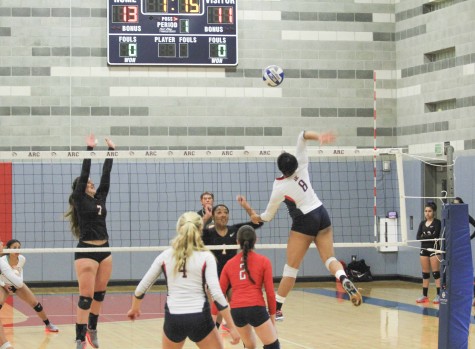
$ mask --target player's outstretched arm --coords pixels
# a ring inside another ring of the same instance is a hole
[[[305,140],[312,140],[320,142],[320,144],[328,144],[334,142],[336,138],[335,134],[332,132],[318,133],[314,131],[305,131],[303,136]]]
[[[256,213],[252,208],[246,199],[243,195],[238,195],[236,198],[236,199],[242,208],[244,208],[249,216],[250,217],[252,218],[253,215],[256,215]]]

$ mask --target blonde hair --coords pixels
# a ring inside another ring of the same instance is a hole
[[[176,262],[175,267],[175,273],[179,272],[183,272],[186,278],[186,260],[191,256],[194,251],[202,251],[207,250],[202,240],[201,234],[202,236],[203,220],[196,212],[186,212],[179,217],[176,227],[177,235],[172,242],[173,251],[174,258]]]

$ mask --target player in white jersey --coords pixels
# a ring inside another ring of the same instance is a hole
[[[30,305],[36,312],[45,325],[45,331],[50,332],[59,332],[58,327],[51,323],[41,304],[30,289],[24,282],[23,277],[23,272],[26,258],[18,253],[11,253],[3,255],[0,259],[0,309],[9,295],[14,294],[26,303]],[[21,242],[15,239],[11,239],[6,244],[6,248],[11,249],[17,249],[21,248]]]
[[[298,137],[296,151],[296,156],[286,153],[281,154],[277,160],[278,168],[284,175],[274,181],[272,193],[265,212],[259,215],[255,214],[251,217],[252,223],[265,222],[272,220],[282,202],[286,204],[292,220],[292,225],[287,246],[287,261],[283,271],[283,276],[276,295],[277,307],[276,320],[283,320],[282,307],[288,294],[294,286],[300,265],[311,243],[315,243],[321,258],[330,273],[340,280],[344,289],[348,293],[353,304],[357,306],[361,304],[363,298],[353,284],[347,277],[342,264],[334,257],[333,232],[329,215],[314,191],[310,181],[308,169],[308,160],[306,140],[314,140],[324,144],[333,142],[335,138],[334,133],[325,133],[319,134],[313,131],[302,131]]]
[[[133,320],[140,316],[140,304],[146,292],[155,282],[163,272],[167,285],[167,299],[165,307],[165,317],[162,340],[162,349],[177,349],[182,348],[187,337],[197,344],[198,348],[209,349],[223,349],[223,344],[211,315],[206,290],[208,288],[214,302],[225,319],[232,338],[232,344],[237,344],[240,339],[231,316],[227,301],[220,288],[215,257],[205,246],[201,238],[201,233],[203,226],[203,219],[196,212],[187,212],[180,216],[177,223],[177,236],[172,242],[172,247],[161,253],[155,260],[137,287],[134,294],[131,308],[128,312],[128,317]]]

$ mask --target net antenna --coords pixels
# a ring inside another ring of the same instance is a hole
[[[283,151],[283,147],[263,148],[249,148],[239,150],[154,150],[76,151],[0,152],[0,186],[7,195],[0,196],[0,204],[3,208],[0,220],[2,242],[14,237],[22,242],[21,253],[66,252],[78,251],[68,225],[63,216],[67,209],[72,182],[80,173],[83,158],[92,158],[91,179],[98,184],[105,158],[113,158],[110,192],[107,201],[107,223],[111,246],[108,250],[121,252],[141,250],[148,251],[160,251],[168,246],[175,233],[177,219],[184,212],[201,210],[200,194],[206,191],[214,192],[215,204],[224,203],[230,208],[229,225],[249,221],[249,217],[236,201],[237,194],[244,195],[258,214],[263,212],[267,205],[275,178],[280,176],[275,160]],[[330,214],[334,231],[335,247],[372,247],[387,246],[389,242],[381,240],[376,221],[391,211],[399,212],[397,233],[390,245],[407,245],[407,237],[402,154],[399,149],[369,149],[308,147],[309,171],[314,189]],[[283,203],[274,219],[259,229],[259,248],[285,248],[291,223]],[[294,152],[290,146],[286,151]]]

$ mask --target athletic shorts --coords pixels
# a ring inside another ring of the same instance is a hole
[[[331,221],[327,211],[322,204],[321,206],[308,213],[294,218],[292,224],[291,230],[308,235],[313,236],[317,236],[319,231],[331,226]]]
[[[425,257],[431,257],[437,255],[441,255],[441,253],[427,250],[427,248],[432,248],[438,250],[440,250],[439,244],[435,243],[436,244],[429,246],[431,247],[422,247],[420,251],[420,256]]]
[[[172,314],[170,313],[167,305],[165,305],[165,319],[163,327],[164,333],[172,342],[179,343],[183,341],[188,337],[192,341],[196,343],[201,341],[205,338],[212,332],[216,325],[212,318],[208,302],[207,304],[206,302],[202,312],[198,313],[180,314]]]
[[[249,324],[254,327],[258,327],[267,321],[270,317],[265,306],[250,306],[252,307],[232,308],[231,310],[231,314],[234,322],[237,327],[243,327]]]
[[[91,259],[96,261],[99,263],[111,255],[111,252],[107,251],[108,252],[75,252],[75,260],[82,259]],[[96,245],[90,244],[83,242],[80,241],[77,246],[79,248],[90,248],[109,247],[109,243],[107,242],[101,245]]]

